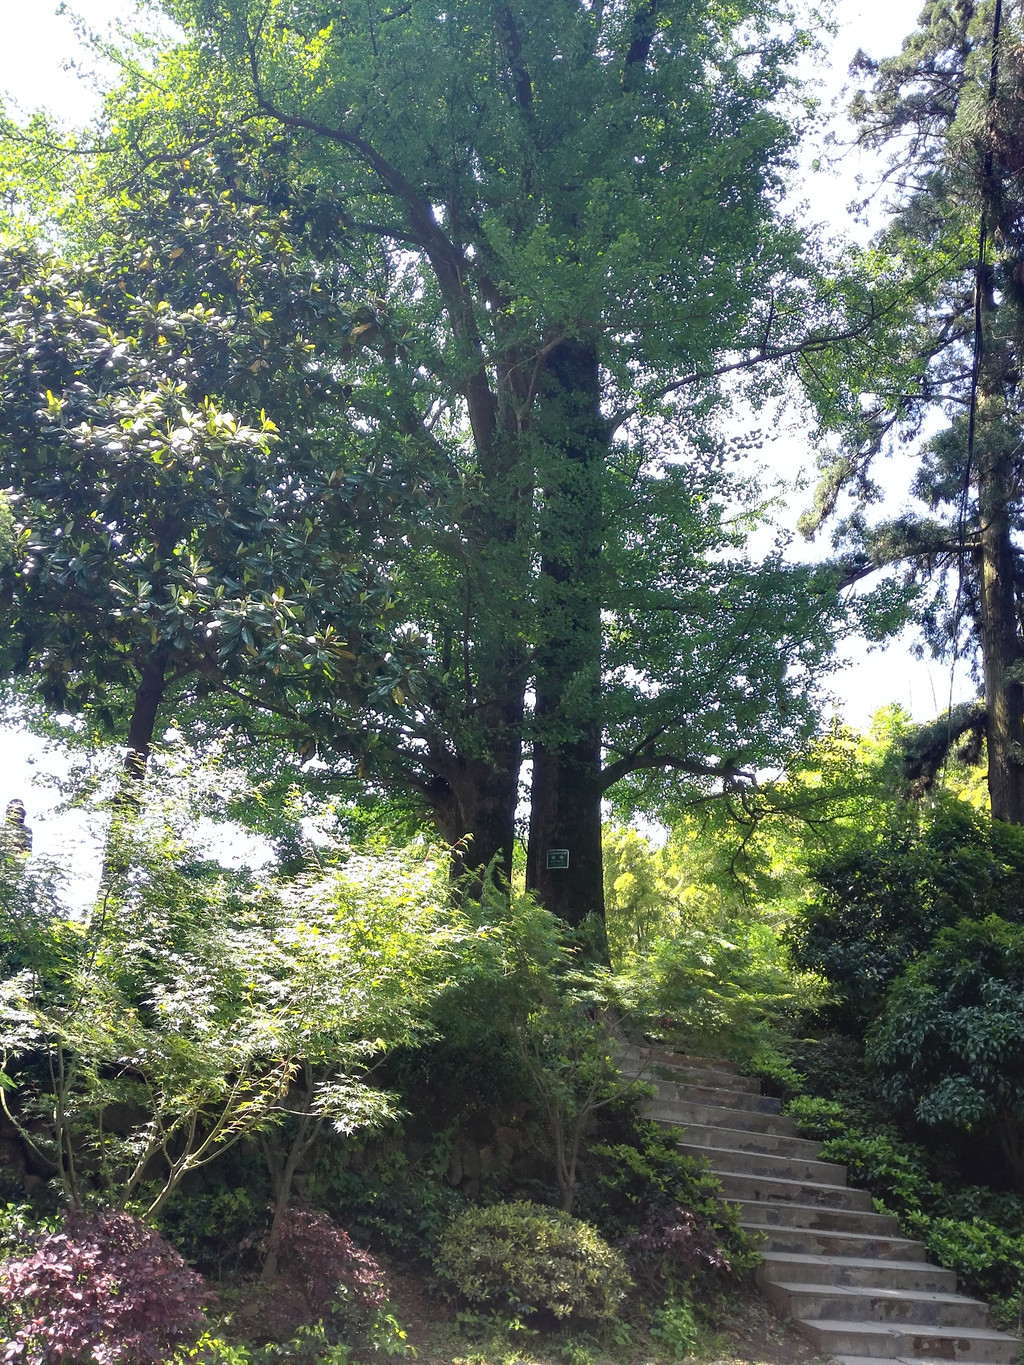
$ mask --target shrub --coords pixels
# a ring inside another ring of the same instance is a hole
[[[929,1177],[925,1167],[925,1155],[921,1150],[888,1133],[866,1134],[851,1132],[843,1136],[833,1137],[824,1142],[819,1159],[845,1164],[851,1184],[866,1188],[896,1214],[901,1215],[927,1204],[939,1194],[939,1188]]]
[[[876,1069],[884,1098],[928,1126],[947,1125],[978,1137],[993,1135],[999,1142],[1016,1190],[1024,1194],[1024,928],[993,915],[981,922],[966,920],[938,934],[930,951],[913,964],[889,992],[885,1011],[867,1035],[866,1060]]]
[[[800,1132],[807,1136],[821,1140],[845,1134],[849,1127],[844,1106],[839,1102],[819,1097],[801,1095],[793,1098],[786,1104],[784,1112],[795,1121]]]
[[[665,1354],[674,1360],[682,1360],[696,1353],[700,1339],[700,1332],[694,1312],[693,1305],[686,1300],[670,1297],[654,1315],[651,1330],[651,1336]]]
[[[439,1270],[453,1282],[459,1294],[471,1302],[511,1309],[517,1316],[544,1310],[558,1318],[611,1319],[631,1284],[623,1256],[606,1243],[593,1227],[563,1212],[525,1201],[469,1210],[455,1219],[441,1241]]]
[[[948,1217],[932,1217],[917,1211],[903,1219],[904,1231],[924,1242],[931,1256],[942,1265],[954,1270],[967,1291],[995,1301],[1019,1301],[1024,1283],[1024,1234],[1012,1232],[980,1218],[963,1219]]]
[[[356,1313],[370,1317],[386,1301],[388,1289],[386,1272],[372,1254],[355,1246],[347,1233],[325,1214],[317,1211],[293,1208],[288,1210],[282,1218],[277,1232],[277,1247],[281,1278],[300,1290],[312,1315],[318,1318],[339,1299]]]
[[[795,959],[802,968],[822,973],[836,994],[835,1017],[840,1026],[859,1034],[880,1011],[886,989],[917,955],[928,950],[937,932],[965,918],[980,919],[995,912],[1005,920],[1024,923],[1024,830],[989,818],[958,802],[940,807],[921,824],[916,814],[902,809],[881,829],[857,829],[840,849],[828,851],[811,871],[819,892],[794,935]]]
[[[11,1334],[3,1358],[32,1365],[77,1364],[85,1359],[101,1365],[135,1365],[164,1361],[178,1345],[192,1343],[203,1329],[202,1305],[205,1297],[202,1279],[160,1235],[126,1212],[107,1211],[91,1214],[75,1211],[67,1215],[64,1231],[43,1236],[29,1256],[4,1263],[0,1269],[0,1312],[6,1313]]]
[[[729,1274],[733,1267],[717,1238],[715,1230],[707,1216],[676,1204],[652,1210],[637,1233],[625,1240],[623,1246],[631,1271],[652,1288],[684,1288],[697,1278],[713,1274]]]
[[[652,1208],[677,1203],[710,1215],[720,1209],[721,1184],[701,1163],[679,1151],[675,1144],[681,1134],[676,1130],[667,1132],[655,1123],[638,1119],[616,1134],[620,1141],[591,1143],[586,1151],[580,1197],[581,1208],[609,1239],[616,1240],[636,1233]]]
[[[580,1198],[581,1207],[607,1237],[624,1244],[637,1235],[653,1216],[664,1217],[665,1211],[678,1207],[696,1219],[699,1226],[708,1230],[721,1256],[734,1275],[742,1275],[756,1265],[760,1258],[739,1226],[737,1209],[721,1201],[721,1183],[698,1162],[679,1151],[675,1144],[678,1137],[651,1122],[633,1119],[622,1127],[620,1142],[592,1144],[586,1152]],[[688,1278],[717,1277],[726,1267],[698,1258],[689,1265]]]
[[[408,1160],[405,1153],[388,1148],[356,1148],[362,1163],[359,1167],[343,1164],[352,1148],[323,1143],[314,1151],[306,1188],[307,1196],[332,1214],[343,1214],[346,1225],[356,1237],[402,1257],[432,1256],[446,1227],[466,1203],[463,1195],[448,1186],[442,1178],[448,1164],[424,1171]]]

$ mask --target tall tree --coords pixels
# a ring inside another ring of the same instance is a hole
[[[939,517],[931,521],[908,517],[870,530],[859,514],[847,526],[869,564],[907,560],[927,573],[952,571],[959,579],[952,611],[931,612],[932,640],[958,648],[965,623],[978,650],[985,711],[964,716],[964,724],[985,726],[992,816],[1024,824],[1024,675],[1022,671],[1022,573],[1017,537],[1021,529],[1022,420],[1020,370],[1024,337],[1024,9],[1008,0],[961,3],[929,3],[899,56],[878,63],[859,53],[853,70],[869,82],[851,110],[863,144],[888,151],[893,217],[867,267],[877,271],[879,255],[904,281],[907,303],[866,348],[847,348],[809,376],[812,391],[828,405],[840,398],[830,417],[846,432],[845,447],[826,472],[817,515],[833,510],[839,489],[858,485],[870,494],[868,471],[875,455],[907,439],[936,409],[946,417],[947,428],[923,444],[915,490]],[[946,748],[964,727],[951,715]]]
[[[187,39],[110,103],[106,184],[135,189],[162,163],[187,160],[237,127],[279,154],[223,167],[231,199],[319,217],[338,226],[334,266],[353,323],[343,347],[322,352],[324,370],[345,362],[348,428],[361,445],[361,466],[419,496],[419,514],[379,545],[425,664],[385,705],[341,712],[319,696],[296,702],[321,757],[419,795],[449,840],[469,839],[466,860],[510,871],[524,757],[532,759],[529,884],[571,922],[601,908],[600,801],[614,787],[668,773],[706,784],[739,784],[783,755],[813,723],[809,681],[827,658],[843,616],[831,575],[749,562],[742,552],[743,492],[724,474],[714,415],[724,405],[723,383],[822,343],[831,330],[798,234],[777,210],[797,116],[788,70],[807,39],[759,0],[728,7],[657,0],[596,4],[580,0],[462,0],[441,12],[422,1],[325,12],[300,0],[166,0]]]
[[[345,471],[343,443],[333,441],[328,464],[302,413],[315,400],[319,420],[336,405],[341,381],[318,374],[311,357],[318,340],[353,323],[330,297],[329,282],[297,253],[301,232],[274,212],[243,207],[210,186],[210,167],[174,166],[171,188],[151,184],[148,201],[114,212],[109,247],[93,258],[63,260],[30,245],[0,251],[0,480],[8,485],[15,546],[0,574],[6,669],[27,676],[47,705],[61,711],[87,710],[127,745],[127,772],[141,777],[164,705],[228,689],[285,708],[296,675],[307,691],[328,685],[334,698],[358,699],[400,680],[402,664],[382,643],[391,596],[387,582],[366,560],[368,529],[354,509],[367,479]],[[261,407],[272,399],[282,430]],[[374,657],[357,680],[359,660]],[[375,506],[387,505],[379,484]]]

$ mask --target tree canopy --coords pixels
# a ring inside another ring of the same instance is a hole
[[[573,922],[602,907],[600,802],[614,788],[622,805],[651,803],[667,781],[720,789],[745,785],[804,741],[815,725],[814,687],[849,619],[837,573],[745,554],[759,495],[733,477],[723,422],[739,389],[754,404],[777,391],[794,356],[831,336],[833,304],[801,234],[780,206],[802,110],[792,67],[811,39],[760,2],[729,9],[672,3],[487,5],[469,0],[442,14],[422,3],[324,15],[302,3],[174,3],[163,6],[185,35],[145,70],[126,62],[124,85],[109,98],[96,161],[58,216],[71,248],[123,260],[121,282],[142,311],[169,307],[221,334],[225,358],[182,403],[201,413],[200,395],[258,433],[265,419],[276,428],[235,471],[245,556],[260,555],[258,602],[218,614],[216,674],[245,704],[281,718],[294,747],[335,768],[413,795],[469,863],[510,871],[524,760],[530,760],[528,884]],[[273,489],[281,510],[259,532],[288,538],[287,552],[253,538],[252,488]],[[89,210],[89,201],[117,205],[150,234],[126,260],[119,223]],[[224,585],[219,569],[181,584],[192,604]],[[184,516],[195,534],[208,509],[193,505]],[[188,549],[203,569],[215,558],[197,542]],[[208,524],[230,526],[229,499]],[[156,462],[153,450],[132,449],[128,461]],[[248,244],[210,249],[228,233]],[[203,179],[200,197],[173,187]]]

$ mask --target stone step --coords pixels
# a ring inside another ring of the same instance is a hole
[[[781,1102],[778,1098],[759,1094],[706,1086],[656,1080],[651,1082],[657,1087],[656,1099],[664,1103],[679,1103],[697,1106],[704,1105],[738,1111],[754,1111],[771,1115],[779,1115],[781,1111]]]
[[[955,1357],[940,1358],[935,1356],[921,1357],[898,1356],[884,1359],[891,1360],[891,1365],[950,1365],[950,1360]],[[834,1355],[830,1358],[829,1365],[878,1365],[879,1357],[856,1356],[850,1355]],[[958,1365],[982,1365],[982,1362],[955,1356]]]
[[[626,1077],[655,1083],[695,1085],[741,1093],[760,1094],[760,1082],[755,1078],[738,1075],[734,1073],[707,1067],[670,1067],[656,1061],[645,1063],[637,1062],[620,1063],[620,1071]]]
[[[780,1254],[819,1259],[848,1259],[869,1261],[880,1260],[892,1263],[922,1263],[927,1253],[923,1244],[903,1237],[879,1235],[869,1232],[838,1231],[795,1226],[768,1226],[749,1223],[742,1225],[749,1234],[757,1239],[759,1248],[765,1256]]]
[[[739,1063],[728,1059],[701,1057],[679,1052],[669,1047],[653,1045],[626,1044],[618,1053],[620,1064],[660,1065],[670,1069],[710,1069],[733,1077],[747,1082],[753,1078],[743,1076]]]
[[[740,1077],[735,1066],[672,1054],[667,1049],[634,1049],[623,1061],[623,1071],[639,1073],[657,1092],[643,1107],[648,1118],[683,1128],[679,1150],[704,1161],[721,1182],[724,1197],[737,1211],[741,1227],[756,1240],[763,1257],[757,1280],[767,1300],[838,1365],[872,1365],[879,1360],[907,1365],[1008,1365],[1017,1359],[1019,1342],[988,1327],[987,1305],[956,1292],[956,1278],[952,1271],[929,1265],[922,1244],[901,1236],[897,1218],[875,1212],[867,1191],[847,1188],[845,1167],[820,1160],[821,1144],[799,1136],[794,1121],[780,1114],[778,1100],[761,1096],[758,1082]]]
[[[688,1138],[677,1144],[680,1150],[695,1158],[704,1157],[715,1174],[731,1173],[755,1175],[771,1175],[793,1180],[811,1181],[836,1185],[844,1185],[847,1177],[846,1167],[838,1164],[795,1157],[713,1146],[696,1143]]]
[[[821,1350],[841,1359],[856,1358],[897,1360],[907,1356],[917,1365],[929,1360],[953,1361],[983,1365],[1014,1365],[1021,1343],[1006,1334],[983,1328],[932,1327],[926,1324],[893,1324],[823,1320],[799,1320],[796,1325]]]
[[[871,1212],[873,1208],[870,1194],[864,1190],[814,1181],[716,1171],[725,1198],[730,1201],[795,1203],[802,1206]]]
[[[898,1220],[893,1216],[855,1209],[823,1207],[818,1205],[759,1200],[729,1199],[739,1210],[741,1225],[751,1230],[781,1228],[831,1232],[868,1234],[876,1237],[897,1238],[900,1232]]]
[[[988,1309],[985,1303],[955,1293],[905,1290],[880,1286],[836,1285],[816,1285],[795,1281],[780,1282],[768,1278],[761,1284],[765,1296],[778,1313],[801,1321],[834,1320],[883,1323],[898,1325],[907,1323],[948,1328],[988,1328]]]
[[[761,1133],[749,1130],[727,1128],[709,1125],[687,1124],[685,1146],[712,1147],[753,1152],[769,1155],[799,1157],[812,1161],[818,1157],[823,1144],[819,1141],[775,1133]]]
[[[764,1249],[762,1263],[757,1272],[758,1281],[788,1282],[808,1284],[868,1287],[882,1285],[893,1289],[954,1294],[957,1288],[957,1277],[953,1271],[933,1265],[923,1260],[896,1260],[879,1258],[791,1252]]]
[[[782,1114],[732,1108],[727,1106],[688,1102],[670,1101],[658,1097],[644,1102],[642,1108],[645,1116],[656,1121],[685,1127],[689,1124],[708,1126],[722,1126],[731,1129],[777,1134],[781,1136],[797,1136],[797,1129],[793,1120]]]

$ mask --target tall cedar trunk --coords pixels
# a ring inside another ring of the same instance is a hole
[[[599,365],[595,346],[567,339],[548,358],[538,417],[538,433],[544,454],[542,555],[537,593],[538,611],[531,818],[526,882],[549,910],[576,926],[590,913],[604,916],[601,833],[601,725],[600,721],[602,505],[600,493],[610,437],[600,412]]]
[[[981,633],[987,720],[988,782],[992,817],[1012,824],[1024,824],[1024,689],[1011,671],[1022,659],[1017,626],[1015,579],[1015,550],[1012,542],[1009,511],[1013,460],[1009,451],[981,450],[976,455],[980,529],[979,538]]]
[[[1010,511],[1013,504],[1016,444],[1005,422],[1005,391],[1012,378],[1011,354],[1005,343],[993,336],[996,306],[992,271],[987,267],[980,271],[978,282],[983,347],[979,376],[974,473],[978,499],[979,531],[978,539],[980,626],[987,720],[988,783],[992,817],[1009,823],[1024,824],[1024,689],[1014,672],[1022,657],[1018,625],[1016,582],[1016,553],[1012,538]]]

